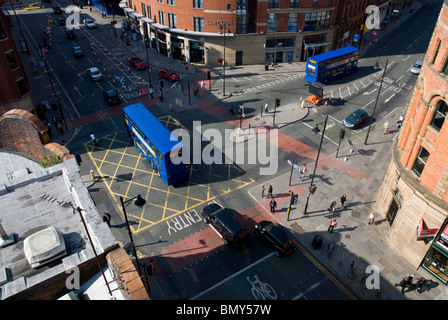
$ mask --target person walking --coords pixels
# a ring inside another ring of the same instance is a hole
[[[234,110],[234,105],[230,105],[229,113],[234,116],[235,115]]]
[[[105,212],[104,211],[103,217],[103,221],[104,223],[105,221],[110,228],[110,224],[111,216],[109,213]]]
[[[273,189],[272,185],[269,185],[268,190],[267,198],[268,196],[268,198],[272,198],[272,195]]]
[[[402,287],[401,292],[404,296],[404,291],[406,288],[408,286],[412,284],[412,279],[413,281],[414,274],[409,274],[400,281],[400,283],[396,283],[395,286],[400,286]]]
[[[307,173],[307,169],[305,163],[301,169],[301,175],[302,173],[301,177],[301,181],[304,181],[305,175]]]
[[[330,223],[329,227],[327,231],[330,233],[332,233],[337,224],[337,220],[338,219],[334,218],[330,221]]]
[[[97,141],[95,136],[94,133],[91,133],[90,135],[91,141],[95,147],[96,145],[97,147]]]
[[[426,279],[424,277],[420,277],[417,282],[416,284],[417,286],[417,290],[420,294],[421,293],[423,286],[426,282]]]
[[[375,217],[374,212],[371,212],[369,216],[368,223],[369,225],[374,223],[374,221]]]
[[[275,209],[277,205],[275,200],[273,197],[270,202],[270,207],[271,213],[275,213]]]
[[[269,113],[268,108],[268,103],[266,102],[264,106],[264,111],[265,113]]]
[[[333,201],[330,205],[330,206],[327,210],[332,214],[334,214],[335,213],[336,205],[337,204],[336,201]]]
[[[346,198],[346,194],[343,194],[340,199],[341,206],[344,210],[345,206]]]

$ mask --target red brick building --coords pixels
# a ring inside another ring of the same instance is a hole
[[[0,74],[2,75],[0,78],[0,115],[5,113],[6,111],[14,109],[23,109],[32,112],[35,106],[34,100],[30,91],[29,83],[13,38],[9,26],[10,18],[6,16],[2,10],[0,10]]]
[[[448,126],[447,122],[448,100],[448,0],[445,0],[432,36],[416,86],[405,118],[404,125],[398,139],[396,139],[391,163],[377,199],[377,210],[390,224],[390,244],[395,249],[416,268],[422,267],[431,272],[446,284],[448,280],[448,230],[447,226],[448,208]]]

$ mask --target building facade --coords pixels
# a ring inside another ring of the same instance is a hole
[[[404,258],[416,268],[422,267],[433,274],[444,283],[448,284],[448,228],[447,224],[448,210],[448,126],[446,117],[448,109],[448,1],[445,0],[432,36],[399,137],[394,142],[392,159],[378,196],[376,209],[390,225],[390,245]]]
[[[12,19],[7,12],[0,10],[0,72],[2,75],[0,78],[0,115],[5,113],[6,111],[14,109],[22,109],[30,112],[34,111],[35,105],[33,97],[30,91],[29,83],[13,38],[9,26],[10,23],[15,23],[14,19]],[[26,45],[22,41],[19,43],[23,44],[22,50],[27,50]]]

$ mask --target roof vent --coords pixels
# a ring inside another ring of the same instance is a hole
[[[2,248],[14,243],[15,241],[14,235],[12,234],[8,235],[1,224],[2,220],[0,218],[0,247],[2,247]]]
[[[24,249],[25,255],[32,268],[38,267],[63,256],[66,255],[66,249],[64,240],[62,234],[54,227],[50,227],[35,233],[24,240]]]

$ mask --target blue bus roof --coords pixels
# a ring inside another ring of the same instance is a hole
[[[334,50],[328,52],[313,56],[308,58],[308,60],[310,59],[319,63],[319,62],[334,58],[342,55],[359,51],[359,49],[355,47],[351,46],[346,47]]]
[[[154,145],[159,151],[161,153],[164,155],[172,150],[175,145],[181,146],[179,141],[177,139],[173,141],[170,140],[171,132],[159,121],[157,117],[152,114],[142,103],[138,103],[127,106],[123,110],[126,115],[127,114],[132,121],[140,130]]]

